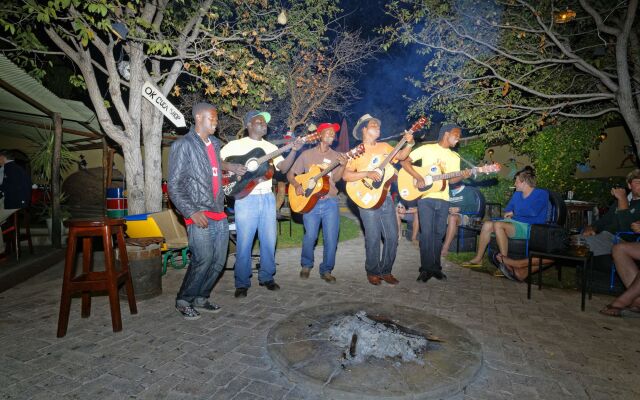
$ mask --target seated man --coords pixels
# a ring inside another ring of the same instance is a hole
[[[636,261],[640,260],[640,242],[632,242],[630,243],[621,243],[613,246],[612,253],[616,268],[617,273],[625,286],[626,290],[612,302],[599,311],[603,315],[619,317],[640,317],[640,272]],[[631,224],[632,231],[640,233],[640,220]]]
[[[635,169],[626,176],[627,185],[631,192],[631,197],[630,201],[624,188],[612,188],[611,193],[616,199],[616,201],[605,214],[592,224],[584,228],[582,234],[594,256],[610,254],[616,232],[627,232],[631,230],[631,223],[640,219],[640,169]]]
[[[31,195],[31,181],[30,177],[22,167],[15,163],[12,152],[5,150],[0,150],[0,224],[2,224],[14,213],[21,209],[29,206]],[[5,253],[5,246],[2,234],[0,232],[0,254]]]
[[[396,214],[398,229],[398,240],[400,239],[402,230],[402,222],[403,220],[407,222],[407,229],[411,228],[411,232],[410,240],[415,243],[417,243],[417,236],[419,232],[419,220],[417,216],[417,201],[405,201],[404,199],[400,199],[396,207]]]
[[[469,215],[477,211],[477,200],[475,194],[461,182],[452,184],[449,188],[450,192],[449,204],[450,202],[449,213],[447,223],[447,229],[441,252],[442,257],[447,256],[450,245],[458,230],[458,226],[462,225],[465,226],[469,224],[470,220]]]
[[[474,258],[461,265],[468,268],[481,267],[485,250],[491,239],[491,235],[495,235],[499,251],[496,257],[499,269],[506,277],[512,280],[523,280],[527,273],[526,268],[516,268],[515,260],[508,258],[508,239],[528,239],[530,224],[540,224],[546,222],[549,205],[549,198],[547,190],[536,188],[536,179],[535,172],[532,167],[527,166],[516,174],[514,182],[516,191],[505,208],[504,220],[496,221],[487,221],[483,224],[480,235],[477,252]]]

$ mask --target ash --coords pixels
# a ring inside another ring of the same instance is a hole
[[[419,364],[424,364],[419,356],[427,349],[429,342],[425,337],[418,332],[404,327],[385,317],[367,315],[365,311],[359,311],[355,315],[343,317],[329,327],[329,338],[340,346],[348,349],[343,353],[343,358],[350,363],[360,363],[370,356],[382,359],[388,358],[399,357],[405,362],[413,361]]]

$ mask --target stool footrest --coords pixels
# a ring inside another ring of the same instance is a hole
[[[105,288],[108,281],[108,277],[106,272],[100,272],[102,271],[95,272],[91,271],[93,272],[83,273],[72,278],[71,282],[72,284],[81,283],[105,283]],[[120,281],[126,278],[127,274],[126,272],[116,272],[116,280]]]

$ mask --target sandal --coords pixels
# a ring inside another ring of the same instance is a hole
[[[495,254],[495,259],[497,263],[498,268],[507,279],[514,281],[519,281],[515,276],[514,272],[503,262],[503,255],[499,253]]]
[[[614,306],[611,304],[606,304],[604,308],[599,311],[600,314],[613,317],[621,317],[622,315],[622,311],[625,309],[618,307]]]
[[[467,261],[468,262],[464,262],[460,265],[464,268],[480,268],[484,265],[481,263],[475,263]]]
[[[625,308],[621,310],[620,315],[621,317],[628,318],[640,318],[640,309],[633,307],[634,308],[629,307],[631,308]]]

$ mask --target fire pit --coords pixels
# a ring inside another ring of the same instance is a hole
[[[301,388],[330,399],[375,399],[382,398],[403,399],[444,398],[458,393],[473,380],[482,363],[481,346],[465,329],[424,311],[396,305],[361,303],[337,303],[310,308],[294,313],[278,323],[269,331],[267,349],[273,360],[291,379],[300,384]]]

